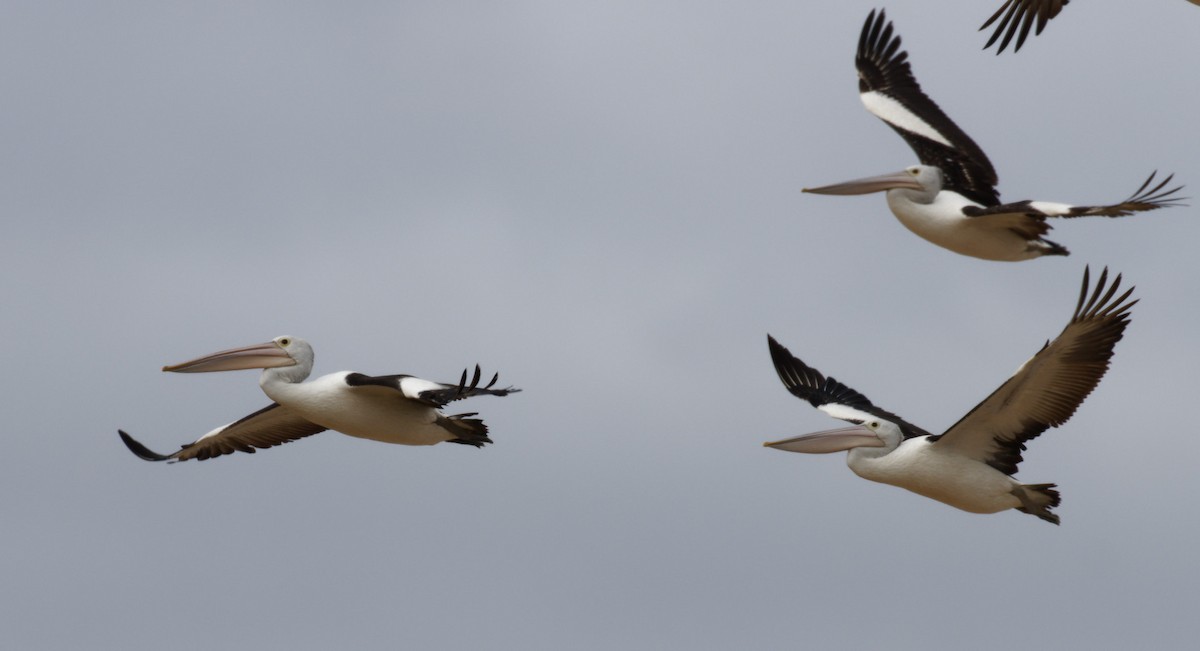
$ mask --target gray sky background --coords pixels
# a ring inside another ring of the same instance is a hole
[[[1199,478],[1195,432],[1198,208],[1175,208],[1118,220],[1059,221],[1052,236],[1074,255],[1009,265],[959,257],[912,236],[888,212],[883,197],[803,196],[799,188],[896,170],[916,160],[902,140],[860,106],[852,55],[870,2],[437,2],[389,3],[5,3],[0,10],[0,194],[3,207],[0,405],[8,425],[0,470],[0,610],[5,648],[278,649],[1191,648],[1200,632]],[[1004,197],[1101,204],[1126,198],[1152,170],[1173,171],[1198,196],[1200,9],[1181,0],[1076,2],[1017,55],[984,53],[978,27],[1000,1],[902,0],[888,6],[924,88],[992,157]],[[1062,527],[1015,512],[979,517],[851,474],[842,455],[811,457],[762,449],[761,442],[838,425],[784,391],[767,358],[768,331],[800,357],[923,427],[940,432],[987,395],[1068,321],[1085,264],[1123,272],[1141,299],[1110,373],[1069,424],[1031,443],[1019,479],[1060,484]],[[488,419],[495,446],[393,447],[330,433],[257,454],[169,466],[138,461],[118,441],[120,427],[163,452],[267,404],[252,372],[180,376],[160,373],[161,365],[286,333],[315,345],[317,372],[407,373],[449,382],[476,361],[525,392],[465,404]]]

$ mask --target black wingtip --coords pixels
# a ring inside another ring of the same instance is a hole
[[[133,454],[142,459],[148,461],[166,461],[171,459],[172,457],[168,455],[163,455],[152,451],[122,430],[118,430],[121,439],[127,447]]]
[[[1027,2],[1020,0],[1005,0],[1001,7],[978,29],[981,31],[987,29],[999,20],[994,32],[983,48],[988,49],[1003,35],[1002,40],[996,54],[1001,54],[1015,37],[1014,54],[1019,51],[1032,31],[1034,36],[1040,35],[1051,19],[1057,16],[1070,1],[1065,0],[1057,4],[1049,2]]]
[[[784,384],[790,389],[795,380],[787,370],[791,366],[790,362],[795,359],[788,349],[771,335],[767,334],[769,353],[776,370]]]
[[[1122,274],[1117,274],[1110,285],[1108,281],[1108,268],[1104,267],[1088,298],[1090,269],[1086,266],[1080,296],[1072,322],[1090,318],[1117,317],[1122,331],[1129,321],[1130,310],[1141,299],[1129,300],[1135,288],[1131,287],[1114,299],[1121,286]]]
[[[1143,209],[1151,209],[1159,207],[1182,206],[1188,205],[1180,202],[1186,201],[1188,197],[1181,197],[1176,194],[1184,188],[1183,183],[1167,189],[1174,177],[1173,173],[1169,174],[1156,185],[1151,187],[1159,171],[1155,169],[1138,190],[1128,199],[1124,203],[1138,204]]]
[[[880,9],[877,14],[874,9],[869,14],[861,29],[856,56],[870,58],[873,54],[878,56],[881,62],[890,61],[894,58],[901,60],[907,57],[905,52],[896,57],[896,53],[902,45],[901,39],[898,35],[893,38],[893,24],[887,20],[885,9]],[[865,89],[860,88],[860,93]]]
[[[808,401],[815,407],[822,405],[813,390],[824,384],[826,379],[821,373],[810,367],[794,355],[768,333],[768,343],[771,359],[779,378],[787,390],[797,397]]]

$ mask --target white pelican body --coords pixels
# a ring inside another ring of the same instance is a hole
[[[349,370],[326,375],[308,382],[297,384],[269,380],[270,373],[264,372],[260,385],[267,396],[277,403],[290,409],[307,420],[350,436],[383,442],[407,445],[430,445],[451,440],[448,431],[437,424],[437,412],[425,404],[411,400],[389,400],[385,394],[388,389],[368,387],[352,388],[345,379],[352,374]],[[406,378],[413,384],[422,384],[430,388],[441,388],[439,384],[416,378]]]
[[[1068,249],[1043,237],[1052,229],[1046,220],[1052,217],[1068,218],[1088,216],[1118,217],[1178,204],[1175,194],[1183,187],[1168,188],[1172,175],[1155,184],[1153,173],[1130,198],[1113,205],[1083,206],[1031,200],[1002,204],[996,189],[998,177],[987,155],[919,88],[900,42],[882,13],[871,12],[862,28],[856,57],[860,97],[867,110],[887,123],[911,146],[921,163],[900,172],[803,190],[820,194],[849,195],[886,191],[889,208],[906,228],[930,242],[960,254],[994,261],[1022,261],[1046,255],[1069,255]]]
[[[965,216],[964,209],[979,205],[954,191],[939,191],[915,190],[904,186],[887,189],[886,196],[889,207],[900,223],[913,233],[934,244],[959,254],[982,259],[998,261],[1017,261],[1035,258],[1052,252],[1052,244],[1041,240],[1028,238],[1000,219],[981,219]],[[921,178],[932,187],[940,187],[941,172],[937,168],[925,166],[913,166],[901,173],[907,176]]]
[[[1020,482],[988,465],[945,450],[929,441],[929,437],[917,437],[903,442],[890,453],[880,453],[881,448],[859,447],[851,449],[847,456],[847,464],[853,472],[865,479],[901,487],[921,495],[972,513],[989,514],[1020,507],[1022,502],[1015,495],[1023,489]]]
[[[331,429],[350,436],[403,445],[433,445],[444,441],[480,447],[491,442],[486,425],[472,413],[445,415],[439,409],[452,401],[478,395],[506,395],[520,390],[515,388],[493,389],[495,376],[487,386],[479,387],[480,371],[478,365],[469,384],[465,370],[458,384],[443,384],[406,375],[372,376],[346,371],[330,374],[305,383],[313,365],[313,350],[305,340],[284,336],[262,344],[224,351],[174,366],[164,367],[164,371],[188,373],[263,368],[259,383],[263,391],[274,401],[271,405],[234,423],[216,429],[169,456],[153,452],[121,430],[121,438],[135,455],[150,461],[182,461],[194,458],[201,460],[237,451],[252,452]]]
[[[990,513],[1016,508],[1058,525],[1060,517],[1050,511],[1061,502],[1053,484],[1023,484],[1014,478],[1027,442],[1051,427],[1065,423],[1106,372],[1116,343],[1122,338],[1134,301],[1128,301],[1132,289],[1115,298],[1121,277],[1108,286],[1106,269],[1089,298],[1087,271],[1074,316],[1061,334],[1022,366],[1017,373],[944,433],[936,436],[875,405],[862,394],[798,360],[772,337],[768,337],[770,352],[780,378],[791,393],[833,417],[848,421],[855,426],[766,443],[768,447],[794,452],[821,454],[848,450],[847,463],[853,472],[866,479],[900,487],[971,513]]]

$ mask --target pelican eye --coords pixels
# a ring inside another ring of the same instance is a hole
[[[879,426],[879,422],[875,421],[869,423],[869,427],[872,429],[877,429]]]
[[[285,347],[290,345],[291,339],[287,337],[282,337],[276,341],[280,346]]]

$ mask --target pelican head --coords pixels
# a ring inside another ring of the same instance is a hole
[[[305,340],[286,335],[277,337],[268,342],[221,351],[182,363],[163,367],[163,372],[194,373],[263,368],[265,375],[275,369],[281,369],[272,373],[292,382],[301,381],[311,372],[314,356],[311,345]]]
[[[917,203],[931,203],[943,186],[943,176],[941,170],[935,166],[921,165],[914,165],[898,172],[860,179],[814,188],[803,188],[803,192],[832,195],[855,195],[886,191],[899,193]]]

